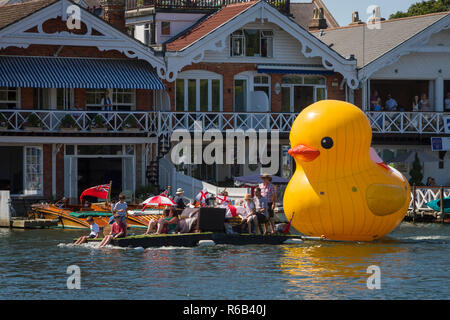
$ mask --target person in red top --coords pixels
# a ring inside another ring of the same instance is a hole
[[[113,223],[110,234],[105,237],[101,242],[99,246],[100,248],[105,246],[111,242],[114,239],[121,237],[126,237],[126,232],[127,232],[125,224],[122,221],[120,214],[115,214],[114,217],[115,222]]]

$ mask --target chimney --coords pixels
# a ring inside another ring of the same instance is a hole
[[[382,18],[381,15],[381,11],[379,6],[375,6],[373,10],[373,14],[371,18],[369,19],[368,23],[372,24],[377,22],[384,21],[385,21],[385,18]]]
[[[125,0],[100,0],[100,5],[103,10],[103,19],[110,24],[119,30],[125,32],[126,29],[125,24]]]
[[[310,32],[311,31],[319,30],[323,29],[327,29],[328,27],[326,20],[324,16],[324,9],[322,8],[315,8],[313,11],[313,16],[311,21],[308,27]]]
[[[356,11],[352,13],[352,23],[351,21],[350,25],[357,25],[362,24],[364,23],[360,20],[358,11]]]

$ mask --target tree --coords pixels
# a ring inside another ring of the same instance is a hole
[[[399,11],[394,14],[390,15],[389,19],[394,19],[407,17],[416,16],[427,14],[441,12],[450,11],[450,0],[428,0],[424,1],[418,2],[410,6],[407,12],[403,12]]]
[[[422,180],[423,178],[422,167],[419,160],[417,152],[415,154],[415,159],[413,163],[412,164],[412,168],[409,173],[411,177],[409,181],[410,185],[413,185],[418,186],[423,185]]]

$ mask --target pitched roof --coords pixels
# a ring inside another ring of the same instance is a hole
[[[39,10],[48,6],[59,0],[39,0],[37,1],[31,1],[20,3],[2,6],[0,10],[0,29],[1,29],[9,25],[30,15]]]
[[[166,44],[166,51],[182,51],[205,36],[242,13],[260,1],[249,1],[227,5],[215,13],[199,20],[193,27],[170,40]]]
[[[380,29],[369,29],[366,24],[354,25],[343,27],[312,32],[316,37],[346,58],[353,54],[357,60],[357,67],[361,68],[374,61],[440,20],[450,15],[449,12],[444,12],[413,17],[382,21]]]

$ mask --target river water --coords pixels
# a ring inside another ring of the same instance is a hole
[[[0,229],[0,299],[259,299],[447,299],[450,293],[449,269],[450,263],[450,225],[402,223],[396,230],[382,240],[371,243],[304,242],[300,244],[242,246],[223,245],[211,247],[179,248],[127,249],[112,247],[98,249],[91,245],[74,246],[70,244],[73,238],[83,235],[86,231],[52,229],[40,230],[18,230]],[[81,269],[80,290],[67,288],[67,267],[77,265]],[[367,286],[368,277],[367,268],[372,265],[379,266],[381,288],[369,290]]]

